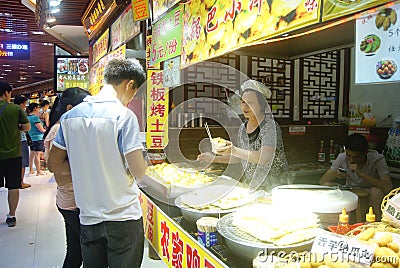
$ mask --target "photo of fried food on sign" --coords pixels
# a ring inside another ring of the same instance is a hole
[[[222,55],[251,42],[276,36],[288,31],[304,27],[319,22],[319,8],[322,0],[315,0],[311,1],[307,0],[191,0],[185,4],[184,12],[182,64],[187,65]]]

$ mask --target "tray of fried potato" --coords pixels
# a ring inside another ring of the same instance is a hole
[[[163,163],[162,164],[154,165],[147,168],[145,177],[140,180],[140,184],[143,189],[157,199],[174,205],[174,199],[181,195],[192,191],[202,187],[216,183],[218,184],[234,180],[226,176],[212,176],[198,170],[186,167],[184,168],[178,165]]]

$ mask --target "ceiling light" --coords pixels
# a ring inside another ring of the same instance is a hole
[[[49,6],[53,7],[56,6],[60,5],[61,1],[62,0],[50,0],[49,2]]]
[[[55,7],[55,8],[50,9],[50,13],[53,14],[60,12],[60,8],[59,7]]]
[[[1,65],[4,67],[10,67],[12,65],[6,64]]]
[[[32,34],[37,35],[42,35],[45,33],[42,31],[31,31]]]
[[[7,69],[3,70],[6,72],[11,72],[13,70]]]
[[[34,68],[36,66],[34,65],[28,65],[29,68]]]
[[[5,77],[0,76],[0,79],[3,79]]]
[[[37,72],[33,72],[36,74],[41,74],[41,71],[35,71]]]

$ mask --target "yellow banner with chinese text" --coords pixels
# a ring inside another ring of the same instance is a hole
[[[135,22],[138,21],[146,19],[150,17],[149,6],[149,1],[147,0],[132,0],[133,14],[133,19]]]
[[[150,242],[164,263],[169,267],[173,267],[192,268],[196,267],[201,268],[227,268],[218,258],[213,255],[196,241],[193,237],[181,228],[175,221],[171,219],[156,206],[145,194],[141,192],[139,198],[142,208],[146,239]]]
[[[320,16],[320,5],[322,0],[276,0],[272,1],[264,0],[192,0],[185,4],[184,11],[184,19],[182,45],[182,58],[181,62],[184,66],[218,56],[222,55],[242,46],[261,39],[270,38],[292,30],[298,29],[319,22]]]
[[[95,63],[99,61],[102,57],[106,55],[108,51],[109,39],[109,29],[107,29],[94,44],[93,47],[93,63]]]
[[[147,122],[146,141],[146,145],[148,149],[163,149],[168,143],[168,127],[169,97],[168,88],[163,86],[163,71],[155,70],[148,70],[147,95]]]

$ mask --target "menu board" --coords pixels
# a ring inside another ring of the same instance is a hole
[[[156,23],[153,26],[150,55],[150,65],[154,65],[161,62],[175,57],[181,55],[182,31],[182,16],[183,10],[182,6],[178,6],[178,7],[168,13],[161,19]]]
[[[140,33],[140,22],[134,22],[132,12],[132,5],[129,5],[115,21],[111,26],[111,36],[112,50],[116,49],[120,45],[125,42],[128,41],[138,34]]]
[[[222,55],[242,46],[258,40],[273,37],[289,31],[305,27],[319,22],[321,0],[276,0],[272,1],[268,0],[249,1],[243,2],[237,0],[229,1],[221,0],[207,1],[192,0],[185,4],[184,13],[184,21],[182,43],[182,57],[181,64],[185,66],[193,63]]]
[[[350,14],[356,13],[369,8],[381,5],[382,4],[390,2],[390,0],[324,0],[323,4],[322,19],[324,21],[330,20]]]
[[[392,82],[400,80],[400,73],[398,70],[398,64],[400,64],[400,23],[398,19],[400,8],[400,4],[388,5],[375,10],[373,12],[363,14],[356,22],[355,60],[355,84],[369,83]]]
[[[57,91],[63,91],[68,88],[73,87],[79,87],[88,90],[88,85],[89,81],[88,74],[88,58],[67,58],[59,57],[55,59],[57,63],[56,65],[57,71],[56,69],[57,78],[56,76],[57,86]]]

